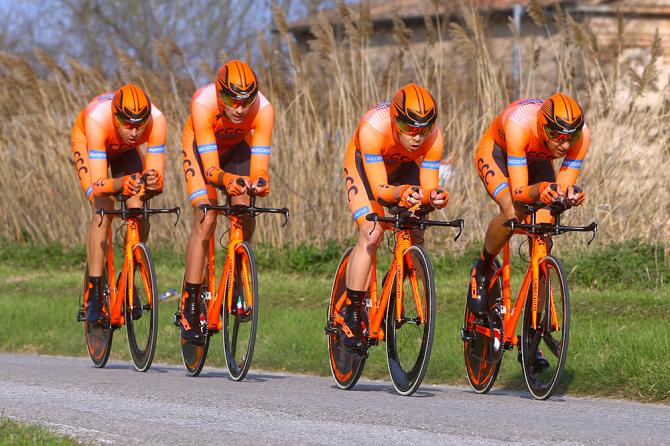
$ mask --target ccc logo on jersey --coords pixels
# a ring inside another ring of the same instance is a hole
[[[244,130],[240,128],[228,127],[216,131],[216,135],[224,138],[237,137],[244,135]]]

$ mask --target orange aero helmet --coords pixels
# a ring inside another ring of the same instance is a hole
[[[394,96],[393,100],[390,107],[390,113],[392,125],[394,132],[400,132],[413,135],[418,133],[424,135],[430,133],[437,119],[438,111],[436,104],[431,94],[424,88],[413,83],[409,83],[398,90]]]
[[[222,110],[224,104],[235,108],[239,106],[249,106],[255,101],[258,91],[258,84],[256,76],[254,72],[249,65],[242,61],[238,60],[231,60],[224,64],[218,71],[216,80],[217,102],[219,109]]]
[[[566,139],[575,140],[579,138],[584,123],[584,119],[581,107],[573,98],[561,93],[556,93],[545,100],[537,115],[538,136],[542,137],[547,140],[561,141]]]
[[[138,87],[132,84],[126,84],[116,91],[112,101],[112,112],[114,119],[114,123],[116,127],[140,128],[146,125],[151,115],[151,103],[148,97],[144,91]]]

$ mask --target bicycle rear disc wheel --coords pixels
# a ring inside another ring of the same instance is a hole
[[[84,335],[88,353],[96,369],[105,367],[110,355],[113,335],[113,330],[108,321],[102,324],[98,323],[89,323],[84,320]],[[105,267],[102,276],[105,281],[103,288],[103,314],[107,316],[107,321],[109,320],[110,296],[108,285],[107,268]],[[83,294],[82,302],[86,302],[88,291],[88,268],[86,267],[85,272]]]
[[[233,380],[240,381],[244,379],[250,367],[255,346],[258,318],[259,304],[257,270],[254,254],[247,242],[241,242],[235,249],[235,263],[233,297],[231,311],[228,311],[226,300],[224,298],[223,319],[223,334],[226,363],[230,376]],[[222,286],[226,286],[231,277],[227,277]]]
[[[392,382],[397,392],[406,396],[413,394],[419,387],[425,375],[429,361],[433,342],[435,318],[435,288],[432,266],[424,249],[420,246],[412,246],[404,252],[404,271],[402,289],[402,299],[398,302],[393,292],[389,301],[386,322],[386,344],[388,367]],[[393,287],[397,286],[394,279]],[[401,305],[399,312],[397,305]]]
[[[358,381],[362,373],[365,363],[365,358],[353,354],[343,345],[341,333],[335,325],[335,310],[337,302],[341,299],[345,298],[346,290],[346,270],[352,248],[350,247],[344,253],[338,265],[332,287],[330,301],[327,314],[328,354],[331,373],[339,389],[350,390]],[[342,305],[338,315],[344,317],[346,305]]]
[[[502,361],[502,357],[492,352],[490,338],[486,333],[489,327],[482,327],[484,330],[477,331],[478,325],[474,323],[477,318],[470,310],[467,301],[465,305],[464,331],[467,335],[467,339],[463,339],[464,357],[466,376],[471,387],[475,393],[482,394],[487,393],[493,386],[496,380]],[[502,300],[502,279],[500,275],[488,290],[487,301],[494,305]],[[494,270],[500,269],[499,263],[495,259],[494,264]],[[496,361],[496,356],[500,358]]]
[[[148,246],[143,243],[139,243],[133,248],[134,264],[133,284],[126,283],[133,286],[134,303],[132,312],[129,291],[126,289],[126,297],[124,305],[125,313],[125,321],[127,330],[129,351],[136,370],[143,372],[150,368],[155,353],[158,323],[158,301],[156,295],[156,279],[151,254]]]
[[[527,386],[533,397],[540,400],[544,400],[550,397],[557,387],[567,357],[570,327],[569,296],[568,288],[563,267],[559,260],[552,256],[547,256],[539,262],[538,306],[536,324],[536,329],[532,328],[532,295],[530,289],[526,302],[524,312],[521,339],[521,349],[523,372]],[[536,363],[535,356],[538,350],[542,351],[549,362],[549,368],[541,370]]]
[[[183,362],[189,376],[196,377],[201,373],[206,361],[210,339],[210,335],[206,325],[203,330],[204,341],[201,345],[186,340],[180,337],[181,350]],[[199,296],[198,308],[204,313],[204,320],[208,322],[207,301],[205,295],[209,289],[208,283],[206,281],[202,287]],[[206,279],[209,276],[205,275]]]

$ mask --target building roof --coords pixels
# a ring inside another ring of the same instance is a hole
[[[670,15],[670,0],[538,0],[545,7],[551,7],[557,4],[573,12],[592,14],[615,14],[619,11],[625,15]],[[458,15],[461,2],[450,0],[446,1],[434,0],[369,0],[370,17],[375,22],[384,22],[391,21],[394,14],[398,14],[401,18],[406,20],[421,19],[425,16],[435,14],[434,3],[439,3],[439,15]],[[528,0],[466,0],[466,4],[471,1],[476,8],[483,11],[496,12],[510,11],[515,4],[527,5]],[[291,31],[296,32],[307,30],[314,22],[315,16],[309,16],[293,22],[289,25]],[[341,19],[337,8],[333,8],[322,11],[331,23],[339,23]],[[355,10],[361,2],[348,6]]]
[[[405,20],[421,18],[435,14],[434,0],[369,0],[370,17],[374,22],[391,21],[395,13]],[[469,0],[477,9],[495,12],[511,10],[515,4],[526,4],[528,0]],[[454,1],[438,2],[440,15],[457,15],[460,8],[460,2]],[[314,22],[314,16],[309,16],[290,23],[289,27],[293,32],[310,27]],[[337,23],[341,21],[338,8],[331,8],[321,12],[333,23]],[[557,4],[565,4],[574,5],[577,0],[538,0],[543,6],[547,7]],[[348,6],[355,10],[360,3]]]

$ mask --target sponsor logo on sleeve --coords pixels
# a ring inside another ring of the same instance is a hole
[[[159,146],[151,146],[147,148],[148,153],[157,154],[159,154],[164,153],[165,149],[165,145],[161,145]]]
[[[562,162],[562,166],[565,167],[579,169],[581,168],[583,160],[567,159],[567,158]]]
[[[251,154],[262,155],[267,155],[269,156],[271,151],[271,147],[269,146],[252,146],[251,149]]]
[[[368,206],[363,206],[365,207],[360,208],[354,212],[353,216],[354,220],[356,220],[362,216],[367,214],[370,213],[370,207]]]
[[[365,154],[365,159],[366,163],[370,164],[373,163],[383,162],[383,158],[381,154]]]
[[[439,160],[423,160],[421,166],[421,168],[437,170],[439,170],[440,162]]]
[[[197,146],[197,149],[200,154],[217,150],[217,144],[213,143],[214,144],[207,144],[199,146]]]
[[[207,190],[205,189],[198,189],[189,196],[190,200],[192,201],[195,199],[204,195],[207,195]]]
[[[495,200],[499,194],[504,190],[508,188],[508,186],[509,186],[507,182],[504,182],[497,186],[493,192],[493,196]]]
[[[527,165],[527,161],[526,157],[518,157],[508,156],[507,163],[508,167],[511,166],[523,166]]]

